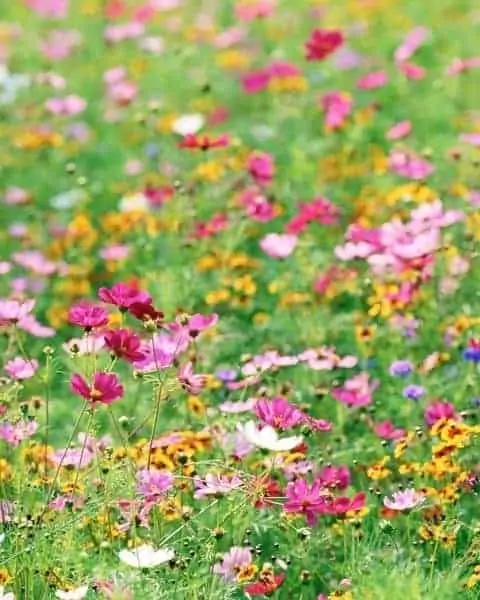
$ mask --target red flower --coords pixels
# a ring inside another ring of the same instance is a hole
[[[255,492],[256,500],[254,506],[259,509],[268,507],[273,505],[278,504],[279,499],[283,497],[283,490],[277,481],[267,476],[259,479],[255,486]]]
[[[92,384],[88,384],[80,374],[73,374],[70,381],[72,391],[86,399],[94,405],[99,403],[108,405],[112,403],[123,396],[124,390],[118,379],[117,375],[113,373],[97,372],[94,375]]]
[[[138,290],[125,283],[120,282],[115,284],[110,288],[103,287],[99,289],[98,295],[103,302],[114,305],[121,309],[128,309],[133,303],[151,303],[151,296],[145,291]]]
[[[76,304],[69,309],[68,319],[71,324],[83,327],[86,331],[90,331],[93,327],[100,327],[108,324],[108,320],[109,320],[107,311],[102,307],[87,301],[83,301]]]
[[[306,58],[308,61],[323,60],[343,45],[344,41],[343,33],[339,30],[329,30],[315,29],[311,34],[311,35],[305,46],[306,50]]]
[[[244,591],[252,596],[261,595],[266,595],[272,593],[282,585],[285,579],[285,573],[280,573],[276,575],[271,575],[267,577],[262,578],[244,587]]]
[[[192,134],[188,134],[180,141],[178,145],[180,148],[206,151],[210,149],[224,147],[228,146],[229,142],[229,137],[225,134],[215,138],[211,138],[205,135],[199,136]]]
[[[110,330],[104,334],[105,344],[118,358],[123,358],[129,362],[133,362],[141,360],[145,357],[144,353],[140,351],[141,341],[140,337],[126,329]]]
[[[138,319],[142,321],[150,321],[161,322],[165,314],[155,308],[151,302],[135,302],[128,307],[128,312],[133,316]]]

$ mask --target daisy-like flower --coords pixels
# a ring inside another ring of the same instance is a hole
[[[92,384],[88,384],[80,374],[73,374],[70,381],[72,391],[81,396],[93,404],[101,403],[102,404],[110,404],[123,396],[124,389],[115,373],[97,372],[94,375]]]
[[[24,380],[33,377],[39,366],[38,361],[34,360],[26,360],[21,357],[17,357],[7,362],[4,368],[5,372],[13,379],[20,380]]]
[[[183,136],[194,135],[202,128],[205,123],[205,118],[200,114],[187,114],[181,116],[175,120],[172,124],[172,130],[173,132]]]
[[[386,497],[384,499],[384,505],[391,510],[399,511],[410,510],[424,503],[425,499],[424,495],[411,488],[403,491],[393,492],[392,498]]]
[[[223,475],[208,473],[203,480],[197,476],[194,481],[196,489],[194,495],[195,498],[200,498],[206,496],[226,494],[233,490],[242,487],[243,482],[239,476],[237,475],[230,477]]]
[[[84,585],[67,591],[60,590],[56,590],[55,597],[61,600],[82,600],[87,595],[88,591],[88,585]]]
[[[303,440],[302,436],[295,436],[284,438],[280,438],[274,428],[270,426],[259,427],[252,421],[248,421],[247,423],[238,425],[237,427],[239,432],[241,432],[246,440],[256,447],[272,451],[277,451],[284,452],[292,450],[301,444]]]
[[[158,566],[167,562],[173,559],[175,554],[173,550],[164,548],[156,549],[152,546],[148,544],[144,544],[132,550],[124,549],[119,552],[118,555],[121,561],[129,566],[136,568],[150,568]]]
[[[252,564],[253,558],[249,548],[236,547],[234,546],[225,554],[220,562],[214,565],[213,569],[213,573],[222,577],[225,582],[236,582],[238,575],[243,569],[247,568]]]
[[[0,600],[15,600],[15,596],[14,593],[10,592],[6,592],[4,586],[0,586]]]

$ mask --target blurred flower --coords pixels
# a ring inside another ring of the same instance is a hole
[[[260,247],[269,257],[280,259],[285,259],[293,252],[297,244],[298,240],[297,236],[292,234],[278,234],[272,233],[267,235],[260,240]]]

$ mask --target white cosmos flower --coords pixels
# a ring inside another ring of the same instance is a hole
[[[183,136],[195,134],[202,128],[205,122],[204,117],[200,114],[187,114],[180,117],[173,121],[172,126],[172,130],[173,132]]]
[[[4,586],[0,586],[0,600],[15,600],[15,597],[13,593],[11,592],[8,593],[4,591]]]
[[[119,204],[119,208],[121,212],[142,211],[147,211],[149,207],[149,203],[147,197],[142,193],[140,192],[135,194],[122,197]]]
[[[88,584],[71,590],[66,591],[58,590],[55,593],[56,598],[63,600],[81,600],[87,595],[88,591]]]
[[[238,425],[238,429],[247,441],[260,448],[273,451],[288,451],[298,446],[303,440],[302,436],[295,436],[284,438],[279,438],[277,433],[274,428],[268,425],[260,428],[252,421],[248,421],[247,423]]]
[[[132,550],[122,549],[118,555],[121,561],[132,567],[139,568],[149,568],[157,566],[169,561],[174,558],[174,551],[170,549],[156,549],[150,545],[142,545]]]

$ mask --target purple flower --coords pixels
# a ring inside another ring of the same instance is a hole
[[[403,397],[409,399],[417,401],[421,399],[425,395],[425,390],[421,385],[412,384],[405,387],[403,391]]]
[[[236,547],[234,546],[225,554],[220,562],[214,565],[213,569],[213,573],[222,577],[225,582],[231,583],[236,582],[238,573],[242,568],[247,567],[252,563],[252,554],[248,548]]]
[[[173,487],[173,475],[170,473],[154,470],[142,469],[137,474],[137,484],[136,488],[138,492],[150,500],[162,496]]]
[[[236,370],[232,369],[219,369],[219,370],[215,372],[215,377],[221,381],[224,382],[234,381],[237,377],[238,373]]]
[[[413,365],[410,361],[406,360],[399,360],[392,363],[389,368],[389,374],[392,376],[405,377],[409,375],[413,370]]]

